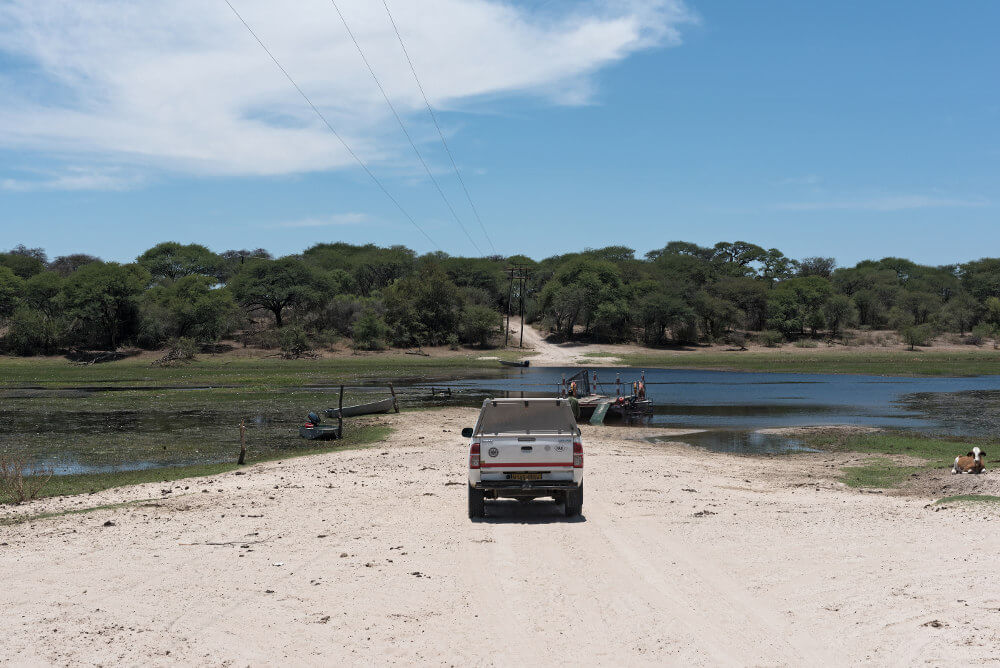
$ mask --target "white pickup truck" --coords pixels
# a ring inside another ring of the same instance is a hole
[[[485,399],[475,428],[463,429],[462,435],[470,439],[468,489],[468,510],[470,518],[484,517],[485,499],[510,498],[527,501],[540,497],[551,497],[558,503],[564,503],[566,515],[571,517],[581,514],[583,501],[583,451],[580,432],[567,399]]]

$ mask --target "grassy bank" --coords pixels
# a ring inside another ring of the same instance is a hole
[[[230,353],[215,355],[202,354],[190,363],[166,368],[151,366],[149,356],[90,365],[75,364],[62,357],[32,358],[0,357],[0,388],[23,387],[68,388],[76,387],[195,386],[284,387],[323,384],[356,383],[364,380],[439,377],[470,371],[498,371],[497,360],[479,357],[496,357],[507,360],[531,358],[532,351],[507,350],[461,351],[439,351],[432,358],[398,352],[371,353],[318,359],[285,360],[278,357],[251,357]],[[656,350],[622,346],[622,352],[597,351],[583,355],[596,359],[617,357],[621,365],[642,368],[683,368],[811,373],[917,376],[962,376],[1000,374],[1000,351],[984,348],[938,350],[931,348],[910,351],[903,349],[840,348],[725,351],[715,348],[680,350]]]
[[[881,458],[874,458],[867,463],[859,466],[842,467],[840,481],[850,487],[861,488],[895,488],[914,475],[926,469],[922,466],[901,466],[889,459]]]
[[[349,355],[334,358],[285,360],[277,357],[247,357],[224,354],[216,355],[200,355],[189,363],[167,367],[151,366],[149,357],[135,358],[90,365],[75,364],[62,357],[32,358],[0,357],[0,387],[22,387],[69,388],[87,386],[108,387],[146,385],[169,386],[256,386],[281,387],[320,384],[356,383],[367,379],[446,376],[450,372],[481,369],[498,369],[497,361],[476,359],[482,356],[494,356],[504,359],[522,358],[523,354],[516,351],[486,351],[470,355],[467,351],[450,356],[427,357],[400,353]]]
[[[915,351],[899,350],[872,351],[871,349],[831,348],[804,352],[797,350],[793,352],[779,349],[772,351],[672,351],[626,354],[621,357],[622,365],[646,368],[690,368],[746,371],[899,376],[967,376],[1000,374],[1000,351],[989,349],[950,350],[919,349]]]
[[[234,451],[233,461],[186,466],[166,467],[140,470],[58,476],[53,476],[39,494],[39,498],[57,496],[92,493],[111,488],[147,483],[165,483],[187,478],[210,476],[243,468],[235,463],[237,451]],[[301,447],[280,452],[254,453],[251,449],[248,454],[248,464],[287,459],[329,452],[356,449],[370,446],[386,440],[392,432],[392,428],[386,425],[370,424],[345,430],[345,437],[338,441],[330,441],[319,447]],[[0,498],[0,502],[7,502],[7,499]]]
[[[966,502],[973,503],[989,503],[991,504],[1000,502],[1000,496],[971,494],[965,494],[963,495],[955,495],[942,498],[936,501],[935,504],[960,503]]]
[[[981,440],[963,441],[951,439],[925,437],[890,432],[888,433],[860,434],[829,433],[808,435],[802,438],[805,445],[812,448],[835,451],[866,453],[880,455],[859,466],[842,467],[841,481],[852,487],[875,488],[896,488],[915,474],[934,469],[948,469],[956,456],[970,451],[975,444],[989,450],[992,446]],[[917,465],[899,463],[898,456],[914,457],[924,462]]]

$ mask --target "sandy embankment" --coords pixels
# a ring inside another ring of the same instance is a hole
[[[543,664],[844,665],[848,664],[961,665],[995,662],[1000,632],[1000,590],[988,584],[1000,546],[997,509],[981,506],[934,511],[923,498],[857,493],[834,481],[843,456],[823,454],[760,458],[713,455],[681,445],[655,446],[623,438],[633,433],[608,427],[586,428],[587,470],[584,518],[568,523],[552,503],[490,505],[486,522],[472,523],[466,517],[464,444],[457,433],[476,414],[470,409],[387,416],[399,430],[382,446],[259,465],[213,478],[113,490],[87,497],[46,500],[31,507],[31,512],[149,499],[124,507],[0,528],[0,554],[6,586],[0,589],[0,617],[5,633],[0,662],[236,665],[366,663],[522,665]]]

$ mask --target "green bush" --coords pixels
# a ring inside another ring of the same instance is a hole
[[[315,345],[328,348],[332,348],[341,340],[341,336],[336,331],[324,330],[312,334],[311,339]]]
[[[464,343],[483,346],[489,345],[499,334],[502,330],[503,324],[502,316],[496,311],[486,306],[470,305],[462,312],[459,323],[459,339]]]
[[[1000,328],[990,323],[981,323],[973,328],[968,342],[977,345],[987,340],[992,339],[994,349],[998,348],[1000,336]]]
[[[910,350],[914,350],[916,346],[925,346],[929,345],[930,341],[933,337],[934,333],[932,329],[929,325],[918,325],[905,328],[900,333],[904,341],[909,347]]]
[[[53,353],[58,349],[62,322],[56,318],[50,317],[41,312],[25,307],[16,310],[10,320],[5,342],[12,351],[20,355],[40,355]]]
[[[798,348],[818,348],[818,343],[814,340],[802,338],[795,341],[794,345]]]
[[[385,342],[389,334],[389,328],[384,319],[372,308],[362,313],[354,323],[352,329],[352,334],[355,348],[366,350],[381,350],[385,348]]]
[[[280,333],[280,345],[283,355],[288,358],[295,358],[299,357],[310,349],[310,344],[305,331],[299,325],[288,325],[283,328]]]
[[[758,343],[769,348],[779,347],[782,342],[784,337],[780,332],[772,330],[765,330],[758,333],[755,338]]]

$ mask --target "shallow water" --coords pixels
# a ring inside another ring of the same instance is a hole
[[[942,410],[950,403],[940,397],[955,397],[956,393],[970,393],[982,402],[1000,398],[1000,376],[949,378],[910,378],[867,376],[652,369],[646,371],[647,394],[655,406],[651,424],[665,427],[742,430],[753,430],[761,428],[833,424],[849,424],[971,436],[988,435],[997,431],[1000,419],[995,413],[985,416],[979,411]],[[470,401],[495,396],[553,396],[562,377],[571,375],[579,369],[528,368],[516,370],[502,378],[457,380],[436,384],[449,387]],[[639,378],[640,369],[600,369],[598,392],[614,396],[616,392],[614,381],[618,374],[626,385]],[[952,403],[965,401],[960,394]]]
[[[702,432],[670,437],[653,437],[646,439],[653,444],[667,442],[680,442],[714,451],[741,454],[783,454],[797,452],[816,452],[816,450],[803,445],[800,440],[792,437],[741,430],[710,430]]]
[[[335,405],[339,385],[316,385],[265,391],[249,388],[209,388],[151,387],[115,389],[92,387],[66,390],[22,389],[0,391],[0,451],[19,451],[60,474],[161,467],[232,460],[238,450],[238,423],[246,419],[251,452],[273,454],[303,447],[296,430],[308,412]],[[924,378],[675,370],[647,370],[647,394],[655,404],[652,426],[701,429],[705,432],[672,439],[717,451],[747,453],[781,453],[802,449],[795,438],[755,433],[760,428],[834,424],[853,424],[961,436],[990,436],[1000,431],[1000,375],[971,378]],[[402,407],[477,406],[490,396],[555,396],[560,379],[578,372],[576,368],[506,368],[470,376],[452,372],[437,376],[394,380]],[[599,369],[599,392],[614,396],[616,375],[626,383],[639,379],[639,369]],[[387,380],[372,380],[348,389],[347,404],[385,396]],[[451,396],[431,393],[450,388]]]

